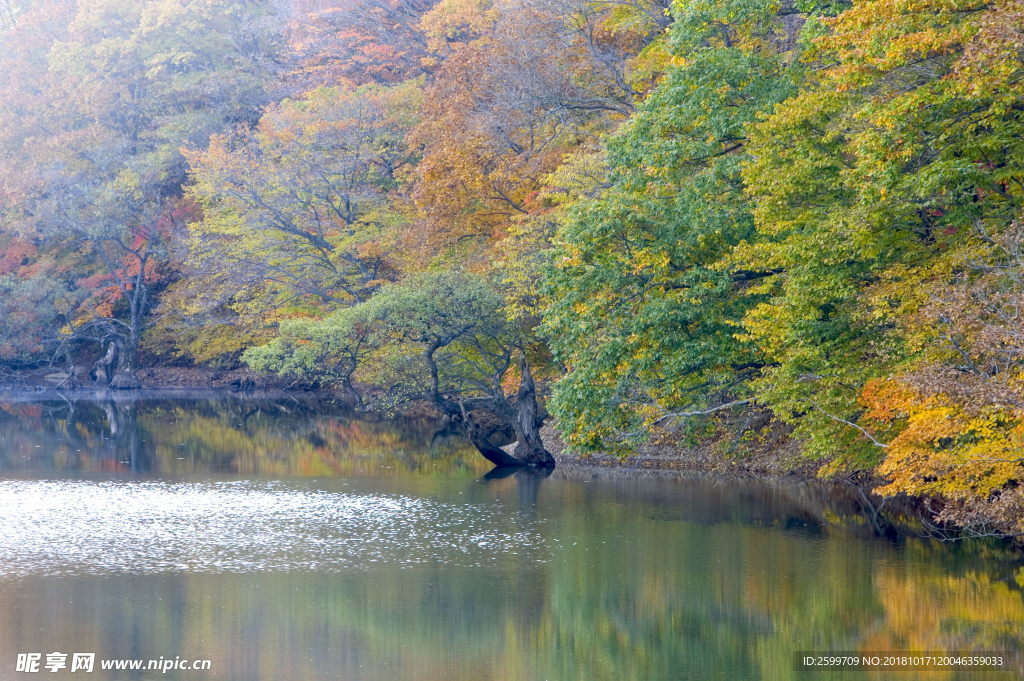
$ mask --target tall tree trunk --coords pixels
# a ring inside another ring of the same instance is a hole
[[[103,341],[106,348],[103,357],[96,361],[91,372],[96,382],[101,385],[116,389],[135,389],[142,387],[135,374],[133,354],[126,349],[123,337],[116,334],[109,334]]]
[[[364,410],[364,403],[361,395],[352,382],[354,370],[346,373],[342,379],[342,385],[343,391],[349,401],[352,408],[359,410]]]
[[[131,290],[130,305],[129,334],[123,345],[116,373],[110,385],[114,389],[141,389],[141,383],[136,374],[137,363],[140,341],[142,318],[146,308],[147,288],[145,280],[145,270],[148,257],[134,253],[139,262],[139,270]]]
[[[109,335],[104,338],[102,342],[105,348],[103,356],[95,362],[90,372],[91,376],[96,383],[103,386],[108,386],[112,383],[119,360],[121,343],[118,337],[114,335]]]
[[[544,420],[536,398],[536,386],[524,351],[520,350],[520,387],[517,395],[515,416],[513,426],[517,439],[514,451],[515,458],[526,465],[548,468],[556,466],[554,458],[544,445],[539,432]]]
[[[125,348],[121,355],[121,360],[117,365],[113,378],[110,383],[110,388],[121,389],[137,389],[141,388],[141,383],[136,374],[136,370],[134,358],[135,352]]]
[[[554,468],[555,459],[544,447],[539,431],[544,419],[536,399],[536,387],[524,353],[520,357],[521,385],[513,405],[501,391],[500,385],[495,389],[500,392],[492,397],[477,401],[477,410],[488,412],[502,422],[504,427],[511,427],[517,441],[512,455],[492,442],[490,437],[496,430],[474,420],[462,401],[456,402],[441,395],[438,369],[434,355],[439,346],[431,346],[423,353],[431,375],[431,384],[426,396],[441,412],[452,418],[460,419],[467,437],[485,458],[500,467],[511,466],[529,466],[541,468]]]

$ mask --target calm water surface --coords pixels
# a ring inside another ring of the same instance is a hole
[[[320,404],[249,399],[36,400],[0,397],[0,678],[300,681],[331,678],[358,681],[630,681],[866,678],[1002,680],[1015,673],[820,674],[794,671],[795,651],[1014,650],[1024,649],[1024,562],[998,543],[978,540],[953,544],[892,533],[891,522],[913,523],[912,518],[874,513],[852,488],[707,476],[613,475],[590,469],[559,470],[546,479],[522,474],[487,478],[488,464],[457,437],[426,422],[394,423],[354,419]],[[17,652],[95,652],[98,658],[211,659],[210,672],[14,673]]]

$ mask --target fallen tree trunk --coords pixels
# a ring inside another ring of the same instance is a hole
[[[479,397],[455,401],[447,398],[435,391],[430,394],[431,400],[439,410],[451,419],[460,423],[467,437],[485,458],[498,466],[527,466],[539,468],[555,468],[555,459],[544,445],[539,432],[547,415],[537,402],[536,386],[526,359],[520,356],[520,387],[512,400],[502,392],[491,397]],[[509,453],[496,442],[494,436],[500,431],[504,431],[513,437],[505,440],[516,442],[513,452]],[[487,414],[490,418],[484,418],[481,414]]]

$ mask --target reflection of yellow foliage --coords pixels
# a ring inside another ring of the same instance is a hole
[[[271,477],[387,477],[440,464],[453,469],[465,468],[470,475],[480,475],[491,467],[467,445],[429,450],[430,424],[406,424],[403,428],[388,422],[366,422],[343,417],[319,417],[308,419],[254,419],[243,425],[229,414],[202,416],[175,410],[170,413],[156,411],[143,417],[143,424],[156,444],[156,456],[163,471],[179,473],[208,471],[211,467],[227,469],[235,473]]]
[[[875,577],[878,598],[884,609],[884,624],[860,643],[860,649],[866,651],[917,651],[939,653],[951,653],[967,651],[1007,651],[1020,649],[1024,614],[1024,602],[1019,591],[1002,582],[993,581],[988,575],[971,573],[961,576],[940,573],[925,575],[911,573],[894,566],[885,566]],[[964,677],[955,672],[928,671],[920,673],[919,678],[940,680]]]

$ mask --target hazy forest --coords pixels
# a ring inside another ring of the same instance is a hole
[[[286,384],[334,390],[360,410],[391,410],[424,401],[462,427],[484,456],[496,463],[551,464],[539,427],[548,417],[571,450],[625,453],[646,441],[746,447],[779,431],[825,474],[878,476],[881,494],[931,497],[940,520],[1012,534],[1024,533],[1024,106],[1024,0],[0,0],[0,371],[9,382],[28,372],[65,373],[59,387],[139,387],[138,370],[150,366],[245,367]],[[509,431],[514,450],[497,447],[497,431]]]

